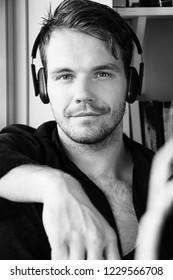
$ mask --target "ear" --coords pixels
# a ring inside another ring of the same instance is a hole
[[[136,69],[137,68],[131,67],[130,66],[129,73],[129,77],[127,93],[126,101],[129,103],[133,103],[136,99],[138,92],[139,78],[138,73]]]
[[[47,84],[46,79],[45,70],[43,67],[39,69],[38,74],[38,86],[40,98],[44,104],[48,104],[49,102],[49,98],[47,90]]]

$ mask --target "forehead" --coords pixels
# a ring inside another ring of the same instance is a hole
[[[59,30],[53,32],[46,50],[47,64],[48,71],[53,67],[59,66],[60,67],[68,66],[79,67],[94,67],[97,61],[98,64],[111,63],[115,63],[118,67],[123,67],[123,64],[118,46],[116,47],[118,56],[118,59],[115,58],[108,47],[106,42],[90,35],[78,31],[65,29]]]

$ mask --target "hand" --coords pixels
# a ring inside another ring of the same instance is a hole
[[[63,179],[61,185],[58,177],[58,185],[55,179],[56,185],[51,192],[49,187],[49,194],[45,197],[43,209],[43,223],[47,234],[51,249],[51,258],[60,260],[69,259],[77,260],[86,259],[90,260],[95,259],[121,259],[118,251],[117,240],[115,233],[108,223],[92,204],[80,185],[74,178],[66,174],[63,174]]]
[[[138,245],[135,256],[136,259],[151,259],[153,260],[158,259],[158,251],[160,239],[165,220],[170,211],[173,204],[173,180],[171,180],[173,173],[173,140],[166,143],[157,153],[154,158],[152,165],[150,179],[148,200],[146,213],[143,216],[140,222],[140,231],[138,237]]]
[[[158,151],[154,158],[152,165],[149,186],[149,192],[147,208],[149,211],[152,210],[157,212],[162,213],[163,217],[167,215],[173,202],[173,180],[170,180],[173,174],[173,140],[170,140]]]

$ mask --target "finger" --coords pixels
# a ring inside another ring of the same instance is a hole
[[[151,178],[152,176],[154,180],[159,180],[157,181],[161,183],[160,184],[167,181],[170,175],[170,167],[172,166],[173,156],[173,140],[170,140],[158,151],[154,158],[151,171]]]
[[[140,229],[138,236],[139,244],[136,250],[135,257],[135,259],[153,259],[153,260],[158,258],[158,251],[160,239],[165,221],[166,221],[166,217],[168,214],[173,204],[173,182],[169,182],[166,188],[161,191],[159,195],[154,202],[156,206],[154,210],[146,211],[140,221]]]
[[[110,260],[119,260],[121,259],[120,256],[118,248],[117,240],[112,240],[106,247],[104,251],[105,259]]]
[[[85,244],[84,243],[82,239],[79,235],[75,234],[71,237],[71,241],[69,245],[69,259],[72,260],[84,260],[86,256]]]
[[[102,243],[95,241],[97,242],[92,243],[94,242],[90,242],[87,247],[87,260],[102,260],[103,258],[103,254],[104,248],[103,244],[100,244]]]
[[[51,259],[54,260],[68,260],[69,258],[69,249],[67,244],[63,243],[64,244],[60,243],[58,245],[57,243],[55,247],[54,245],[51,249]]]
[[[162,216],[163,218],[168,215],[169,211],[170,211],[173,204],[173,181],[169,181],[167,184],[167,187],[161,192],[160,197],[160,201],[158,201],[158,207],[159,211],[163,212],[162,213]]]
[[[154,158],[152,165],[150,177],[150,190],[149,190],[151,194],[155,195],[156,191],[157,192],[164,187],[168,180],[170,176],[170,170],[172,165],[173,155],[173,140],[169,141],[157,152],[157,153]]]
[[[162,223],[163,219],[156,213],[151,211],[147,211],[143,216],[140,221],[140,230],[138,234],[138,238],[137,243],[138,243],[137,247],[135,251],[135,259],[138,260],[142,259],[153,260],[158,258],[158,248],[162,227]]]

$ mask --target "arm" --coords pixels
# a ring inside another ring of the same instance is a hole
[[[143,216],[140,222],[141,231],[138,238],[140,243],[136,251],[136,259],[158,259],[158,252],[159,244],[163,227],[166,219],[170,211],[173,204],[173,183],[172,179],[173,171],[173,140],[166,143],[158,152],[154,158],[151,171],[149,188],[149,192],[146,212]]]
[[[14,168],[0,179],[0,196],[7,199],[18,202],[39,202],[43,203],[43,223],[50,245],[52,252],[52,259],[84,259],[87,253],[87,259],[102,259],[104,253],[106,259],[118,259],[119,256],[116,237],[114,232],[107,222],[92,204],[80,185],[76,179],[60,171],[49,167],[27,164]]]

